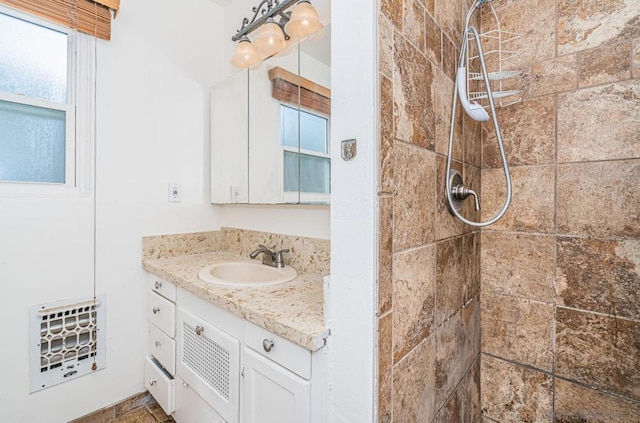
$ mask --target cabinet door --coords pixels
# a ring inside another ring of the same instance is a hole
[[[245,348],[244,353],[243,422],[248,423],[310,423],[310,383],[277,364],[259,355],[249,348]]]
[[[229,423],[238,423],[239,403],[240,351],[239,341],[200,318],[178,307],[177,320],[178,324],[176,341],[177,347],[176,373],[186,382]]]

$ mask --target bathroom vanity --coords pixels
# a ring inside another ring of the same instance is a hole
[[[253,423],[277,422],[312,423],[325,421],[326,405],[326,350],[324,346],[330,330],[324,325],[323,306],[323,276],[315,273],[300,273],[292,281],[266,286],[224,286],[203,281],[197,274],[204,268],[213,264],[246,260],[246,256],[222,252],[144,258],[143,266],[148,272],[147,315],[149,323],[149,338],[148,355],[145,359],[145,385],[167,414],[171,414],[178,423],[202,422]]]

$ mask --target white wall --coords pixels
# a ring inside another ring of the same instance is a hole
[[[0,197],[0,279],[2,283],[0,331],[2,335],[0,359],[3,364],[3,381],[0,385],[0,403],[3,422],[64,422],[118,401],[143,390],[143,359],[146,348],[143,273],[141,266],[141,236],[149,234],[185,232],[217,229],[222,221],[217,209],[209,204],[208,167],[209,87],[222,76],[222,9],[207,0],[191,0],[178,4],[170,0],[138,0],[125,2],[113,25],[112,41],[98,43],[98,166],[97,203],[98,233],[98,291],[107,295],[107,369],[33,394],[28,393],[27,313],[29,305],[92,294],[92,197],[57,199]],[[167,203],[167,183],[180,182],[184,190],[182,204]]]
[[[376,42],[376,3],[369,0],[336,1],[332,6],[332,115],[340,117],[333,120],[331,138],[333,155],[332,166],[331,249],[331,281],[326,297],[330,326],[332,334],[328,341],[329,352],[330,410],[331,422],[369,423],[374,421],[375,316],[376,246],[376,191],[377,151],[376,112],[377,96],[376,71],[377,65]],[[340,140],[357,138],[357,157],[350,162],[339,159]]]

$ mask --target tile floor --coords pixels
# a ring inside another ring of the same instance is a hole
[[[148,392],[143,392],[112,406],[97,411],[72,421],[69,423],[175,423],[174,419],[170,416],[166,415],[159,405],[155,401]]]

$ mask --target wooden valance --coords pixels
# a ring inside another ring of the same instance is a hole
[[[272,82],[272,96],[277,100],[296,105],[298,104],[298,88],[300,96],[300,106],[319,112],[326,115],[330,115],[331,111],[331,102],[330,104],[331,90],[312,81],[297,75],[279,67],[275,67],[269,70],[269,78]]]
[[[116,12],[119,8],[120,0],[6,0],[0,0],[0,2],[12,7],[32,14],[51,21],[77,30],[87,34],[94,35],[102,39],[109,40],[111,33],[111,11]]]

